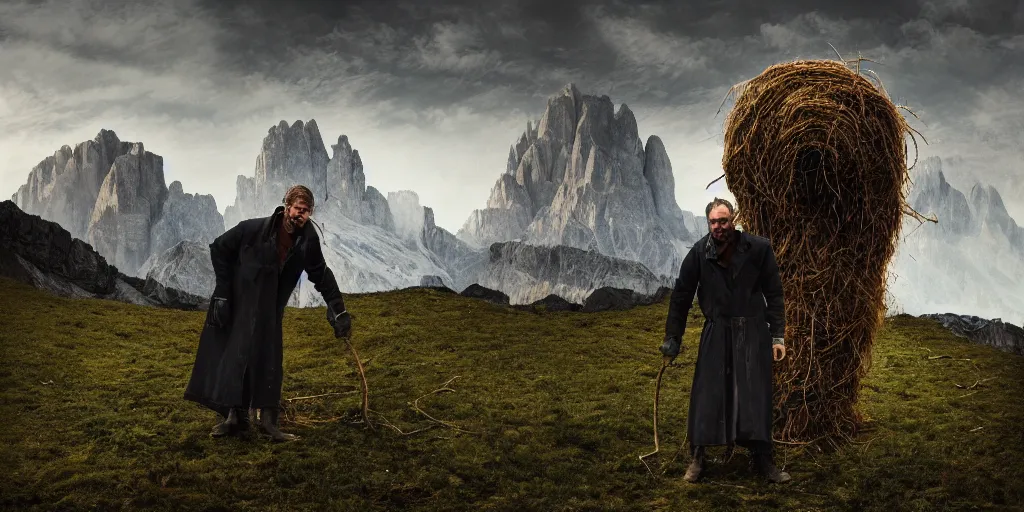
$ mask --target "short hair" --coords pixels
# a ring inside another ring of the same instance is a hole
[[[299,200],[305,201],[311,210],[314,208],[314,201],[313,194],[310,189],[302,185],[294,185],[287,190],[283,198],[283,202],[285,206],[290,206]]]
[[[711,210],[718,206],[724,205],[728,209],[730,216],[734,216],[734,207],[728,200],[716,197],[707,205],[706,210],[705,217],[709,218]]]

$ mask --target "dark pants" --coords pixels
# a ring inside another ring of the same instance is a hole
[[[230,409],[234,409],[240,421],[243,421],[249,417],[249,411],[252,399],[252,394],[249,376],[250,370],[247,368],[244,373],[243,379],[242,396],[242,404],[237,404],[222,413],[223,417],[227,417],[227,413]]]

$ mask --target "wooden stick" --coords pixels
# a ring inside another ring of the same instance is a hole
[[[362,384],[363,394],[362,414],[364,421],[371,429],[375,429],[375,428],[369,419],[368,392],[368,386],[363,367],[356,350],[351,342],[350,337],[345,337],[346,343],[349,347],[355,359],[360,375]]]
[[[353,391],[322,393],[324,394],[306,396],[289,398],[285,399],[287,401],[293,401],[309,399],[325,397],[327,396],[340,395],[355,393],[357,391],[351,390]]]
[[[652,475],[654,474],[650,467],[644,459],[659,452],[660,450],[657,425],[658,419],[658,407],[662,378],[665,370],[671,363],[671,357],[665,356],[663,359],[663,364],[657,375],[654,402],[653,426],[655,451],[639,456],[640,460]]]
[[[418,404],[419,400],[435,394],[446,392],[454,392],[456,391],[448,386],[456,379],[460,376],[454,376],[442,385],[442,387],[431,392],[416,399],[412,403],[413,409],[435,423],[463,433],[478,434],[478,432],[471,431],[463,429],[452,423],[438,419],[430,415],[421,409]]]

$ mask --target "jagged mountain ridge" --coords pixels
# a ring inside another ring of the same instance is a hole
[[[921,161],[921,169],[915,173],[908,200],[912,208],[926,216],[934,214],[938,222],[920,222],[909,218],[905,220],[896,255],[890,265],[889,291],[894,307],[916,315],[935,312],[956,312],[988,318],[1001,318],[1016,324],[1024,324],[1024,294],[1021,289],[1024,278],[1024,230],[1007,212],[998,191],[990,185],[977,182],[966,194],[951,185],[946,179],[942,159],[931,157]]]
[[[12,197],[12,202],[23,211],[61,225],[72,237],[88,243],[127,276],[135,276],[150,258],[158,256],[169,247],[184,239],[208,243],[225,228],[212,195],[184,194],[180,181],[165,186],[162,157],[145,149],[143,143],[121,141],[114,131],[103,129],[94,139],[77,144],[74,149],[66,145],[36,165],[29,174],[27,181]]]
[[[640,262],[659,275],[670,276],[675,274],[687,248],[706,232],[706,222],[696,222],[692,213],[682,211],[675,200],[675,184],[668,155],[660,138],[655,135],[649,137],[645,145],[640,141],[635,116],[625,103],[616,112],[609,96],[584,95],[570,82],[561,92],[550,97],[544,114],[536,125],[531,122],[510,150],[505,172],[499,176],[484,209],[474,210],[456,235],[471,246],[486,246],[493,242],[519,240],[533,244],[549,246],[565,245]]]
[[[520,248],[512,252],[470,246],[445,229],[435,226],[432,208],[420,205],[417,193],[407,190],[390,192],[386,200],[375,188],[367,185],[361,157],[345,135],[340,135],[333,156],[325,161],[326,155],[315,120],[294,122],[290,127],[284,121],[270,129],[264,141],[253,178],[239,176],[236,201],[225,215],[229,226],[248,216],[266,216],[279,204],[287,188],[293,183],[304,183],[314,192],[315,210],[313,217],[322,226],[323,252],[343,291],[352,292],[381,291],[419,285],[426,276],[461,289],[478,282],[485,282],[509,296],[514,303],[529,303],[543,298],[554,290],[562,290],[571,298],[576,299],[599,287],[634,285],[643,290],[656,290],[664,281],[621,262],[615,262],[602,255],[589,255],[590,262],[605,261],[589,274],[563,267],[551,272],[541,268],[507,271],[516,264],[512,255],[531,254],[531,249]],[[290,304],[294,306],[322,305],[322,299],[309,282],[303,279],[293,294]],[[493,279],[495,275],[504,274],[518,279]],[[541,248],[536,254],[549,254],[552,248]],[[279,153],[289,151],[302,153],[291,157]],[[537,263],[551,259],[533,258]],[[588,283],[581,275],[591,276]]]

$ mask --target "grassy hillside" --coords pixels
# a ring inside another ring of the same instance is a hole
[[[436,426],[407,436],[381,425],[372,431],[360,423],[359,377],[346,346],[333,338],[322,309],[286,311],[284,397],[344,393],[293,401],[294,422],[283,426],[303,439],[276,445],[260,438],[215,440],[207,437],[215,416],[182,398],[204,316],[200,313],[145,308],[110,301],[61,299],[7,280],[0,280],[0,411],[1,509],[299,510],[332,508],[342,510],[766,510],[1012,510],[1024,500],[1024,359],[959,340],[932,322],[903,316],[889,320],[877,341],[873,367],[862,396],[862,408],[873,420],[873,430],[837,454],[780,444],[777,462],[795,477],[788,485],[764,485],[748,470],[743,450],[726,465],[714,464],[704,484],[689,484],[680,479],[688,462],[685,453],[673,460],[684,439],[686,408],[699,322],[695,316],[684,341],[689,349],[666,373],[660,407],[661,456],[648,459],[665,474],[652,477],[637,457],[653,450],[652,401],[667,304],[599,314],[523,312],[440,292],[417,290],[348,297],[348,307],[356,315],[353,341],[366,363],[371,407],[404,432]],[[411,405],[417,402],[423,412],[468,432],[434,424]],[[449,392],[430,394],[452,379]]]

